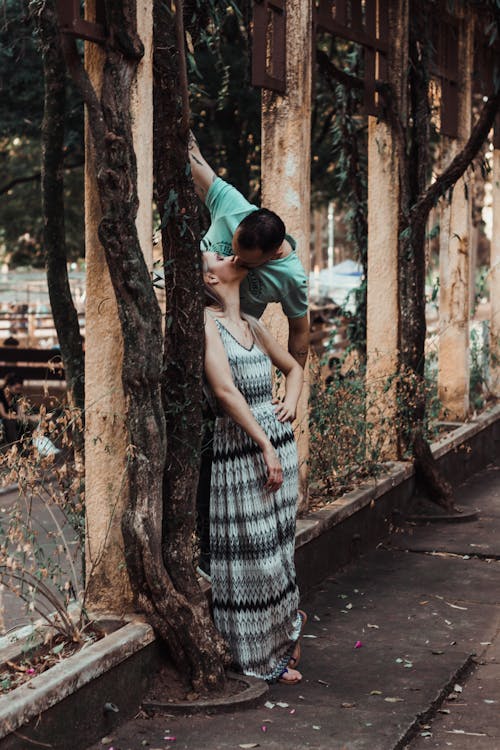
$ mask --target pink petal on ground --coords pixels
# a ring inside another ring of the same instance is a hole
[[[358,640],[355,645],[356,650],[357,649],[363,647],[363,643],[362,642]]]
[[[266,725],[262,725],[261,728],[262,732],[267,732],[267,728],[268,729]]]

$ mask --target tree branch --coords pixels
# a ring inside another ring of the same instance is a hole
[[[318,49],[316,52],[316,60],[321,70],[329,77],[330,81],[332,79],[341,84],[350,88],[363,89],[364,87],[364,83],[362,79],[347,73],[341,70],[334,65],[324,51]]]
[[[23,177],[14,178],[0,187],[0,196],[8,192],[13,188],[20,184],[41,180],[41,172],[39,171]],[[84,165],[85,162],[83,158],[71,164],[64,165],[64,170],[70,170],[78,168]]]
[[[467,142],[459,153],[455,157],[450,164],[441,174],[427,189],[411,209],[411,224],[415,221],[425,221],[431,209],[437,202],[457,181],[463,174],[477,154],[488,135],[500,106],[500,90],[497,93],[489,97],[483,108]]]

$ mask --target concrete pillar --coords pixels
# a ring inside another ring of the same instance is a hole
[[[287,7],[286,92],[283,96],[264,89],[262,96],[262,206],[269,208],[279,214],[285,223],[287,231],[297,242],[297,251],[307,273],[310,266],[310,139],[312,60],[312,0],[288,0]],[[306,491],[306,463],[308,455],[308,378],[306,369],[306,382],[299,405],[298,422],[300,426],[299,447],[303,496]],[[279,305],[269,305],[264,320],[278,339],[286,346],[288,327]]]
[[[440,268],[438,393],[444,411],[451,420],[463,420],[469,411],[469,327],[470,309],[473,302],[470,297],[470,238],[472,225],[469,177],[466,173],[456,184],[450,202],[442,201],[440,232]],[[458,78],[459,92],[458,137],[450,143],[445,153],[445,159],[448,164],[467,140],[471,131],[471,122],[473,59],[473,21],[467,18],[461,22],[459,45],[459,73]]]
[[[396,421],[390,417],[396,414],[396,386],[386,388],[398,370],[399,355],[398,346],[399,329],[398,276],[398,241],[399,185],[396,176],[399,171],[398,159],[389,126],[371,115],[368,119],[368,278],[367,301],[367,421],[374,425],[370,441],[381,446],[382,456],[385,460],[397,458],[398,447]]]
[[[491,308],[490,325],[490,347],[491,391],[496,397],[500,397],[500,149],[495,149],[493,153],[492,200],[493,221],[492,226],[491,252],[490,299]]]
[[[121,519],[128,500],[126,469],[127,436],[125,424],[126,408],[121,379],[123,345],[115,298],[104,255],[97,233],[101,215],[94,172],[92,143],[87,129],[86,138],[85,199],[86,255],[87,273],[85,393],[86,424],[85,447],[86,465],[87,579],[89,608],[121,613],[132,608],[132,597],[125,563]],[[152,262],[152,5],[145,0],[137,4],[138,31],[145,48],[132,95],[133,134],[138,166],[139,211],[137,221],[140,240],[148,263]],[[85,64],[94,86],[98,92],[102,81],[103,51],[98,45],[86,43],[85,48]],[[92,20],[95,16],[95,0],[86,0],[86,17]]]

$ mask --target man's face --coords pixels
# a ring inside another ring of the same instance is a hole
[[[236,230],[233,236],[232,247],[233,254],[236,258],[236,263],[244,268],[251,269],[260,267],[269,261],[272,256],[267,255],[261,250],[257,248],[249,250],[240,248],[238,244],[238,230]]]

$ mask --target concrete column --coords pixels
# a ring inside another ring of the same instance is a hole
[[[472,224],[469,177],[465,174],[454,186],[451,202],[442,202],[440,233],[440,268],[438,393],[444,410],[451,420],[463,420],[469,411],[469,323],[471,303],[470,292],[470,237]],[[458,77],[459,93],[458,136],[446,149],[445,162],[449,163],[467,140],[471,131],[471,105],[473,62],[473,21],[467,18],[461,24],[459,47],[459,62],[460,68]]]
[[[310,266],[310,132],[311,110],[312,50],[312,0],[288,0],[287,5],[287,63],[286,92],[284,96],[265,90],[262,95],[262,206],[269,208],[279,214],[285,223],[287,231],[297,242],[297,251],[307,273]],[[308,378],[306,369],[306,383],[301,396],[298,415],[299,431],[299,451],[301,462],[301,481],[304,496],[306,491],[306,463],[308,455]],[[264,321],[278,339],[286,346],[288,327],[279,305],[269,305]]]
[[[491,390],[496,397],[500,397],[500,149],[495,149],[493,153],[492,198],[493,223],[492,228],[491,250],[490,301],[491,306],[490,329],[490,350]]]
[[[391,418],[397,412],[395,387],[386,388],[398,370],[399,305],[398,300],[398,237],[399,187],[397,178],[399,166],[391,132],[387,124],[370,115],[368,119],[368,278],[367,301],[367,420],[374,425],[370,441],[382,446],[382,455],[385,460],[397,458],[397,437],[396,420]]]
[[[103,250],[97,235],[101,214],[94,172],[92,142],[87,128],[86,137],[85,207],[87,281],[85,378],[86,430],[85,443],[86,465],[87,579],[89,608],[121,613],[132,608],[132,597],[125,563],[121,521],[128,499],[126,472],[127,435],[126,430],[126,408],[121,377],[123,345],[115,298]],[[133,135],[138,165],[138,185],[140,205],[137,221],[140,240],[148,263],[152,262],[152,6],[144,0],[137,3],[138,31],[145,47],[145,55],[140,65],[132,96]],[[94,86],[99,91],[102,81],[103,52],[97,44],[85,44],[85,64]],[[95,18],[95,0],[86,0],[86,14],[89,19]]]

